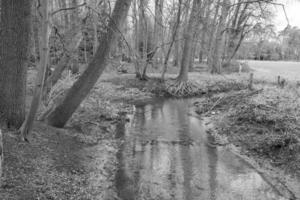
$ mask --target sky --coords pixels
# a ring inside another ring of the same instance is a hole
[[[300,0],[278,0],[278,2],[284,4],[288,17],[291,26],[298,26],[300,29]],[[275,10],[277,14],[277,15],[274,20],[274,22],[276,26],[278,31],[283,30],[287,25],[287,21],[284,14],[282,7],[278,6],[277,5]]]

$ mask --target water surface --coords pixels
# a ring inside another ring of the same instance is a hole
[[[204,123],[191,113],[191,100],[168,100],[166,101],[158,101],[152,104],[135,106],[135,111],[130,123],[125,126],[118,127],[118,132],[117,137],[123,138],[124,142],[117,155],[119,163],[119,169],[116,178],[116,185],[119,198],[125,200],[197,200],[276,200],[284,199],[274,190],[272,186],[268,185],[260,175],[245,162],[228,151],[223,147],[215,147],[207,144],[212,140],[205,131]]]

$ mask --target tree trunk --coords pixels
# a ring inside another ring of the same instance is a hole
[[[186,32],[185,30],[184,39],[184,46],[182,56],[180,72],[178,77],[177,80],[183,82],[188,80],[188,76],[189,64],[191,57],[192,51],[192,47],[193,41],[192,41],[196,27],[196,24],[198,16],[198,12],[199,6],[201,2],[200,0],[194,0],[193,3],[192,9],[188,23],[188,26]]]
[[[207,51],[208,56],[207,57],[207,63],[209,66],[212,62],[213,52],[214,48],[213,50],[213,45],[214,37],[216,37],[217,18],[218,18],[220,8],[221,0],[217,0],[216,5],[214,17],[212,22],[212,26],[210,31],[210,35],[208,40]]]
[[[89,64],[87,68],[79,78],[74,84],[68,91],[64,97],[61,103],[58,104],[54,111],[49,114],[46,120],[48,124],[57,127],[63,127],[75,111],[80,104],[85,98],[89,93],[103,72],[106,66],[108,56],[110,51],[112,47],[116,41],[117,35],[117,30],[120,30],[121,25],[123,24],[127,16],[128,11],[132,0],[118,0],[115,4],[114,10],[110,19],[110,21],[104,32],[101,36],[100,43],[102,48],[98,48],[96,53],[92,60]]]
[[[179,62],[180,54],[180,49],[179,51],[180,46],[180,42],[181,41],[177,40],[176,39],[174,47],[174,51],[173,60],[174,58],[173,62],[173,66],[178,66]],[[178,33],[177,34],[178,36]]]
[[[98,13],[93,12],[95,13],[92,14],[93,18],[93,27],[94,35],[93,50],[93,55],[95,55],[98,47],[99,46],[98,35]],[[97,2],[98,1],[93,2],[95,3],[95,7],[97,3]]]
[[[221,73],[222,61],[221,63],[222,51],[222,46],[221,46],[224,41],[224,36],[226,21],[230,7],[229,0],[223,0],[222,7],[222,11],[219,19],[219,23],[217,27],[216,36],[214,44],[214,49],[213,54],[212,61],[210,64],[211,73]]]
[[[74,48],[76,49],[73,49],[73,55],[71,61],[71,70],[72,74],[78,74],[79,72],[79,61],[78,59],[79,55],[78,48]],[[73,9],[71,17],[72,17],[71,30],[76,30],[76,33],[80,33],[82,39],[82,36],[81,29],[77,27],[79,26],[77,25],[80,20],[79,18],[79,14],[78,9]],[[71,6],[73,7],[77,7],[78,5],[78,4],[77,0],[72,0],[71,2]],[[81,38],[80,42],[82,40]]]
[[[141,76],[140,68],[138,60],[139,54],[139,28],[138,13],[138,9],[137,0],[134,0],[133,5],[133,11],[134,29],[134,53],[134,62],[136,78],[140,78]]]
[[[39,50],[40,52],[39,39],[39,32],[38,28],[40,25],[40,23],[38,19],[38,14],[35,7],[33,8],[35,13],[33,15],[32,25],[33,35],[34,44],[35,56],[35,61],[37,64],[37,60],[38,61],[40,57],[40,53]]]
[[[65,30],[68,30],[69,28],[69,17],[67,12],[62,12],[62,15],[64,20],[63,20],[64,22]],[[66,1],[68,0],[58,0],[59,7],[62,8],[67,8],[67,3]]]
[[[193,72],[194,68],[195,53],[196,49],[196,45],[195,41],[192,45],[192,48],[189,61],[189,72]]]
[[[31,13],[31,0],[24,1],[16,0],[6,0],[1,2],[1,33],[0,44],[1,48],[0,53],[0,103],[1,121],[3,122],[9,127],[19,128],[24,120],[25,116],[25,106],[26,84],[27,67],[29,48],[29,43],[31,28],[30,29]]]
[[[206,44],[207,46],[206,39],[208,26],[208,22],[211,16],[210,17],[211,11],[211,5],[213,2],[213,0],[207,0],[209,1],[205,1],[204,6],[205,11],[205,15],[202,29],[201,30],[201,35],[200,39],[201,41],[200,45],[199,58],[199,63],[201,63],[203,62],[203,58],[206,47],[205,49]],[[207,51],[206,54],[207,56]]]
[[[160,48],[158,50],[154,59],[155,63],[162,63],[163,59],[163,45],[162,47],[163,41],[163,35],[164,37],[163,30],[163,10],[164,0],[155,0],[155,15],[154,32],[153,41],[154,47],[155,47],[159,46]]]
[[[37,76],[36,78],[35,89],[29,112],[25,120],[20,129],[21,134],[24,140],[27,140],[27,136],[30,131],[31,131],[34,120],[40,104],[43,89],[46,69],[47,69],[48,60],[49,48],[49,37],[50,33],[49,31],[48,10],[48,1],[42,1],[40,2],[39,13],[42,17],[41,21],[44,23],[42,23],[41,32],[41,42],[40,40],[41,47],[40,51],[41,53],[40,64]]]
[[[176,17],[176,20],[173,27],[171,38],[171,43],[168,49],[166,56],[164,60],[164,64],[163,69],[161,76],[161,77],[162,82],[165,78],[165,74],[167,71],[168,62],[171,52],[173,46],[177,35],[179,24],[180,26],[181,9],[182,0],[178,0],[178,9]]]
[[[2,178],[3,164],[3,160],[4,162],[3,158],[4,154],[2,153],[4,152],[3,149],[3,138],[1,128],[0,130],[0,186],[2,183]]]

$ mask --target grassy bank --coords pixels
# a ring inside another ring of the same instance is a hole
[[[224,93],[217,95],[196,104],[197,112],[202,115],[209,115],[214,114],[215,123],[218,134],[222,135],[226,135],[229,141],[237,146],[242,147],[243,151],[250,155],[268,162],[274,166],[282,169],[286,172],[300,177],[300,119],[299,115],[300,109],[300,98],[299,100],[300,91],[298,87],[292,84],[282,88],[271,84],[262,84],[257,81],[258,84],[255,85],[256,91],[249,91],[245,90],[236,92]]]

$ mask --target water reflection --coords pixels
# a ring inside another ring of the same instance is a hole
[[[169,200],[191,200],[196,199],[215,200],[232,199],[255,200],[277,200],[282,199],[273,190],[260,176],[245,163],[230,153],[223,149],[218,149],[207,145],[208,138],[200,121],[196,118],[188,115],[189,109],[189,100],[171,100],[166,102],[158,102],[154,104],[143,106],[136,106],[136,110],[130,124],[125,128],[119,130],[124,130],[124,142],[117,155],[119,162],[119,170],[116,176],[116,184],[119,198],[125,200],[146,200],[150,199]]]

